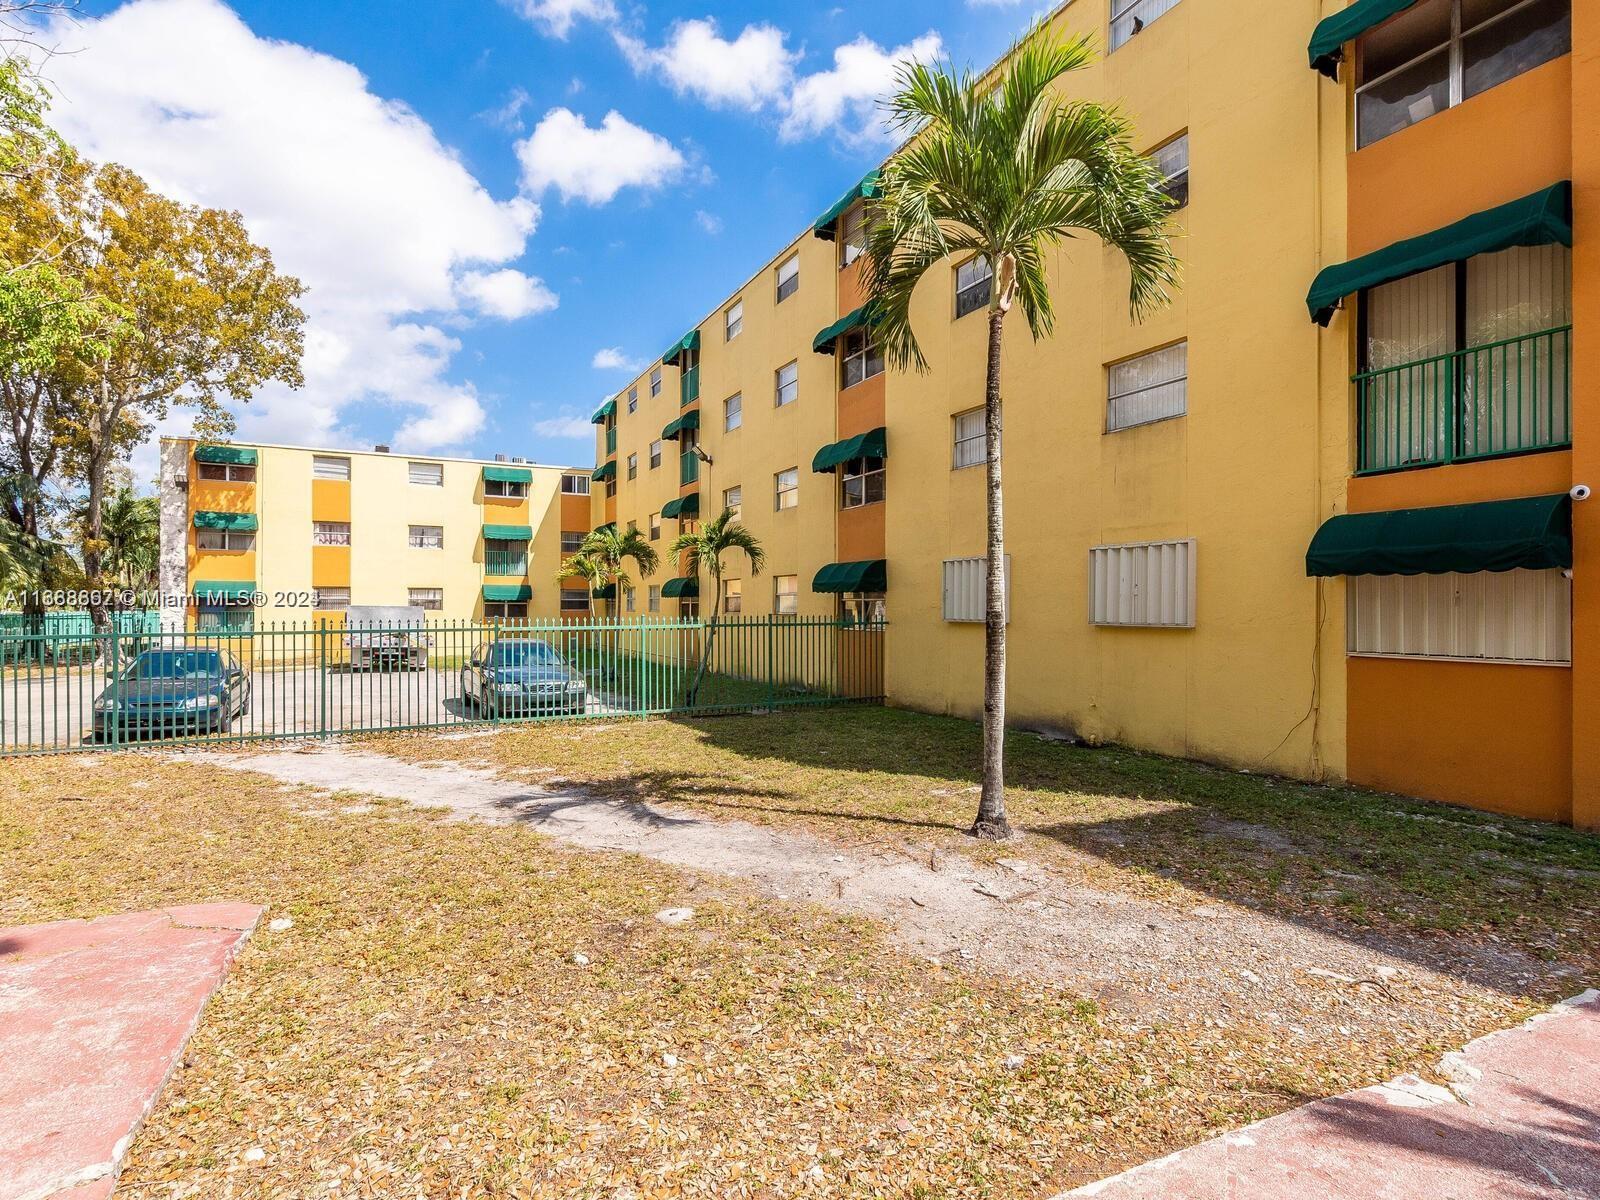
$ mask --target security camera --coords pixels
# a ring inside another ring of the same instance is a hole
[[[1593,491],[1590,486],[1586,484],[1576,484],[1570,490],[1569,495],[1575,501],[1583,501],[1589,499]]]
[[[712,457],[698,444],[693,446],[693,451],[700,461],[704,463],[707,467],[714,465]]]

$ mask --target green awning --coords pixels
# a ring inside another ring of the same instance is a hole
[[[483,537],[487,540],[522,542],[530,542],[533,535],[532,526],[524,525],[493,524],[484,524],[483,529]]]
[[[484,466],[483,471],[483,480],[510,483],[531,483],[533,478],[532,471],[526,468],[497,466]]]
[[[254,581],[231,582],[221,581],[208,581],[194,584],[194,593],[198,602],[204,604],[236,603],[251,600],[256,590]]]
[[[532,599],[532,586],[528,584],[484,584],[482,591],[483,599],[488,602],[507,603],[524,602]]]
[[[831,472],[840,465],[854,459],[863,457],[886,458],[886,428],[880,427],[851,438],[824,446],[813,457],[813,472]]]
[[[1345,9],[1324,19],[1315,28],[1309,46],[1309,66],[1333,79],[1337,79],[1337,67],[1343,56],[1343,46],[1389,18],[1416,4],[1420,0],[1356,0]]]
[[[662,586],[662,597],[671,598],[697,597],[699,593],[699,582],[697,577],[677,577],[668,579]]]
[[[602,424],[617,413],[617,404],[615,399],[610,399],[601,405],[591,417],[591,423]]]
[[[1564,493],[1522,499],[1344,515],[1331,518],[1317,530],[1306,555],[1308,576],[1361,575],[1404,575],[1491,572],[1526,569],[1570,568],[1573,561],[1571,534],[1571,499]]]
[[[601,465],[592,472],[591,478],[595,481],[606,481],[615,477],[616,473],[616,462],[612,460]]]
[[[254,531],[258,529],[258,519],[254,513],[241,513],[200,511],[194,514],[193,523],[195,528],[202,529],[237,531]]]
[[[692,493],[667,502],[661,510],[662,517],[682,519],[698,516],[700,508],[700,499],[698,493]]]
[[[698,351],[700,347],[700,333],[696,328],[685,335],[670,347],[662,357],[661,361],[663,365],[675,365],[686,352]]]
[[[887,591],[886,570],[886,559],[828,564],[821,568],[814,577],[812,588],[814,592],[831,593],[882,592]]]
[[[813,227],[814,236],[832,241],[836,234],[836,223],[846,210],[858,200],[878,198],[882,193],[880,184],[881,170],[875,169],[869,172],[816,220]]]
[[[593,532],[598,534],[609,531],[613,531],[617,529],[617,523],[613,521],[604,523],[596,527]]]
[[[204,463],[234,465],[257,465],[259,455],[255,449],[222,445],[200,445],[195,449],[194,456],[195,461]]]
[[[616,599],[618,590],[618,584],[612,583],[592,590],[591,594],[594,599],[610,601]]]
[[[700,425],[700,410],[694,410],[685,413],[665,426],[662,431],[661,436],[663,440],[676,440],[680,432],[687,429],[698,429]]]
[[[818,333],[813,342],[813,351],[831,354],[835,352],[835,342],[838,337],[857,328],[877,324],[881,318],[875,302],[869,301]]]
[[[1408,239],[1350,261],[1325,268],[1315,278],[1307,298],[1308,309],[1317,324],[1327,325],[1337,304],[1351,293],[1447,264],[1513,247],[1552,244],[1572,245],[1572,184],[1566,180],[1527,197],[1475,214],[1429,234]]]

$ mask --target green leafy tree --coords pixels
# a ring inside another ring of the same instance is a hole
[[[646,537],[637,529],[620,530],[613,524],[587,534],[578,550],[562,564],[562,575],[583,577],[588,587],[592,617],[595,592],[615,587],[618,596],[634,592],[635,585],[626,568],[627,561],[632,560],[642,578],[654,574],[659,565],[659,556]]]
[[[121,588],[137,591],[151,591],[155,587],[159,558],[159,502],[155,496],[138,496],[131,487],[123,486],[107,498],[103,506],[102,529],[107,546],[103,568],[107,576]]]
[[[1002,481],[1000,451],[1002,346],[1006,316],[1019,305],[1035,341],[1050,336],[1055,325],[1047,251],[1067,239],[1087,235],[1120,252],[1130,271],[1129,304],[1136,317],[1164,302],[1177,270],[1166,224],[1170,209],[1154,165],[1135,149],[1130,121],[1114,107],[1062,97],[1057,81],[1093,61],[1087,39],[1067,40],[1038,27],[1011,54],[998,88],[944,65],[912,64],[901,69],[889,108],[893,123],[912,139],[881,171],[881,195],[868,215],[866,278],[880,345],[892,367],[924,371],[927,365],[912,327],[912,294],[925,275],[953,256],[983,256],[992,268],[985,391],[987,539],[982,787],[973,835],[997,839],[1009,836],[1003,769],[1006,663]]]
[[[731,510],[725,508],[719,516],[691,531],[680,533],[669,546],[669,555],[682,558],[686,574],[690,576],[708,575],[712,583],[712,605],[699,667],[687,694],[686,703],[691,706],[695,704],[709,668],[721,613],[723,556],[730,552],[742,553],[747,559],[752,576],[759,575],[765,564],[765,552],[757,538],[737,520]]]

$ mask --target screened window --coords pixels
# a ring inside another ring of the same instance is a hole
[[[799,286],[799,257],[797,253],[778,266],[776,273],[776,301],[780,303],[796,292]]]
[[[351,527],[349,523],[333,522],[315,522],[313,533],[313,544],[320,546],[351,546]]]
[[[878,592],[842,594],[839,601],[839,613],[841,621],[853,625],[880,625],[886,621],[886,598],[884,593]]]
[[[561,554],[565,557],[579,552],[587,536],[586,531],[562,531],[560,537],[560,544]]]
[[[626,407],[628,412],[632,413],[636,411],[638,402],[638,390],[637,385],[629,388],[627,395]]]
[[[347,481],[351,479],[351,461],[349,457],[318,455],[313,455],[313,478],[326,480]]]
[[[630,481],[636,479],[638,468],[638,457],[637,453],[630,453],[627,457],[627,477]]]
[[[778,472],[775,476],[775,510],[794,509],[798,503],[798,468],[791,468]]]
[[[948,622],[965,623],[983,623],[986,619],[986,582],[987,560],[984,556],[945,560],[943,564],[943,596],[942,603],[943,619]],[[1009,622],[1011,596],[1010,577],[1011,555],[1006,555],[1004,561],[1005,620]]]
[[[317,588],[316,593],[316,602],[315,607],[319,610],[337,610],[349,608],[351,600],[351,593],[349,588]]]
[[[200,479],[210,481],[255,482],[257,469],[254,465],[197,463],[197,471]]]
[[[528,618],[528,605],[524,602],[485,602],[485,619],[492,622],[525,622]]]
[[[743,306],[742,301],[737,301],[725,311],[725,340],[730,341],[737,337],[742,332],[743,314]]]
[[[612,476],[605,481],[605,495],[608,499],[616,496],[618,483],[616,477]]]
[[[679,603],[680,618],[686,620],[694,620],[699,618],[699,602],[697,597],[682,597]]]
[[[872,341],[868,332],[864,330],[854,330],[844,336],[843,355],[841,365],[841,388],[847,388],[882,373],[885,366],[881,351]]]
[[[1457,659],[1565,665],[1571,663],[1571,585],[1560,570],[1515,570],[1504,572],[1403,576],[1358,576],[1347,580],[1347,652],[1360,656]]]
[[[1150,155],[1162,177],[1161,191],[1173,204],[1174,208],[1184,207],[1189,201],[1189,150],[1188,135],[1187,131],[1155,149]]]
[[[735,486],[725,490],[723,494],[723,507],[731,513],[737,519],[742,515],[742,486]]]
[[[561,489],[564,494],[579,495],[589,495],[591,490],[591,477],[586,474],[563,474],[561,480]]]
[[[662,518],[660,512],[652,512],[649,517],[648,529],[649,531],[649,540],[653,541],[661,539],[662,533]]]
[[[724,426],[725,432],[731,432],[742,426],[742,395],[737,393],[724,401]]]
[[[841,476],[841,507],[847,509],[882,502],[884,498],[885,481],[884,458],[864,457],[850,460],[843,465]]]
[[[426,525],[411,525],[408,531],[408,543],[410,547],[421,549],[443,549],[444,532],[442,527]]]
[[[577,589],[562,589],[560,593],[559,605],[562,612],[567,613],[589,613],[591,599],[589,591],[583,588]]]
[[[485,573],[492,576],[520,576],[527,574],[527,542],[485,538]]]
[[[742,612],[742,580],[732,579],[723,581],[723,609],[726,614],[736,615]]]
[[[662,450],[663,448],[661,440],[655,440],[650,443],[649,450],[649,466],[651,470],[659,468],[662,462]]]
[[[443,607],[443,588],[419,587],[408,588],[408,605],[430,611],[440,611]]]
[[[1423,0],[1360,38],[1356,50],[1356,111],[1358,147],[1368,145],[1571,51],[1571,0]]]
[[[224,605],[204,605],[198,609],[196,619],[197,632],[206,633],[247,634],[253,630],[254,610],[250,604],[228,604]]]
[[[774,603],[773,612],[777,615],[796,615],[798,611],[798,575],[777,575],[774,579]]]
[[[775,407],[782,407],[794,402],[798,396],[798,361],[781,366],[775,373]]]
[[[255,549],[255,533],[250,531],[235,531],[208,529],[196,530],[196,545],[198,550],[207,551],[245,552]]]
[[[662,387],[662,371],[661,367],[657,366],[650,373],[649,380],[650,396],[655,397],[661,393]]]
[[[1111,432],[1182,415],[1186,412],[1187,370],[1186,341],[1110,365],[1107,372],[1108,390],[1107,430]]]
[[[1112,0],[1110,30],[1110,47],[1113,51],[1125,44],[1155,20],[1176,6],[1179,0]]]
[[[986,442],[985,409],[977,408],[956,415],[952,418],[953,438],[952,469],[960,469],[982,465],[986,462]],[[1003,429],[1000,440],[1003,444]]]
[[[409,462],[408,467],[408,479],[411,484],[422,486],[442,486],[443,480],[443,467],[442,463],[418,462]]]
[[[529,483],[520,481],[484,480],[484,493],[486,497],[501,498],[526,498],[529,493]]]
[[[849,266],[865,252],[866,230],[866,213],[864,204],[855,204],[839,219],[840,267]]]
[[[978,256],[955,267],[955,315],[957,319],[988,305],[992,295],[992,267],[986,257]]]
[[[649,585],[647,592],[647,612],[660,614],[661,610],[662,590],[660,585]]]

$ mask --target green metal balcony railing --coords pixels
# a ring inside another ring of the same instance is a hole
[[[609,456],[615,454],[617,449],[617,430],[615,426],[611,426],[606,429],[605,436],[606,454]]]
[[[681,396],[680,407],[686,406],[699,398],[699,367],[696,365],[684,370],[681,375]]]
[[[1564,448],[1571,444],[1571,325],[1567,325],[1356,375],[1358,434],[1356,473],[1365,474]]]
[[[699,460],[691,448],[680,455],[680,485],[687,485],[697,482],[699,477]]]
[[[522,577],[527,575],[527,559],[525,551],[488,550],[485,555],[485,573],[490,576],[511,577]]]

